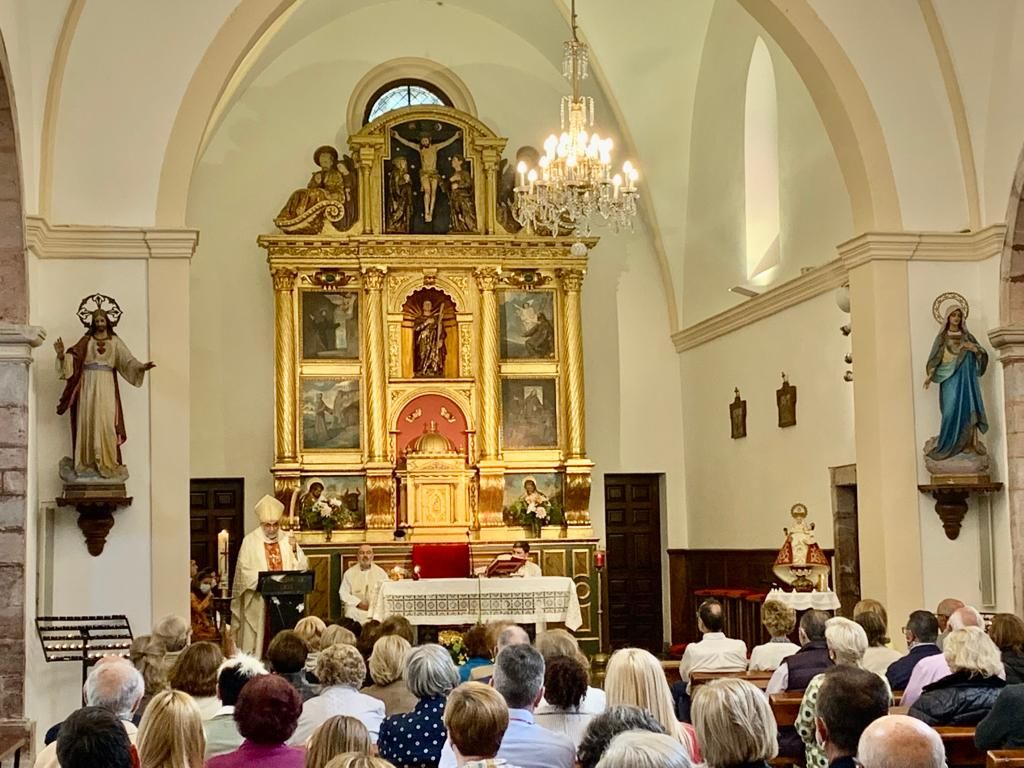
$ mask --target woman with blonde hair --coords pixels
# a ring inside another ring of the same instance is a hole
[[[736,678],[720,678],[698,687],[694,692],[692,706],[693,722],[707,768],[729,768],[733,766],[764,767],[778,755],[777,725],[766,696],[749,682]]]
[[[322,646],[322,636],[327,627],[324,621],[316,616],[307,616],[299,620],[295,625],[294,632],[305,641],[309,649],[304,667],[305,673],[315,673],[315,666],[317,657]]]
[[[625,705],[637,707],[650,711],[669,735],[679,739],[687,749],[694,762],[700,762],[699,742],[692,728],[676,719],[673,698],[661,663],[648,651],[636,648],[626,648],[614,652],[608,662],[605,680],[605,690],[608,707]]]
[[[407,657],[411,649],[410,643],[401,635],[387,635],[379,638],[375,643],[369,660],[368,669],[373,684],[362,689],[362,693],[378,699],[384,703],[386,717],[411,712],[415,709],[418,700],[410,691],[403,677],[403,668]]]
[[[943,645],[943,654],[949,666],[951,674],[924,687],[922,694],[913,704],[907,713],[931,726],[976,726],[988,713],[1006,683],[1002,677],[1005,673],[999,650],[981,627],[970,626],[950,632]]]
[[[796,624],[795,610],[779,600],[769,600],[763,604],[761,612],[761,622],[770,635],[770,641],[754,647],[751,651],[748,669],[752,671],[775,671],[784,659],[800,650],[799,646],[791,642],[789,637]]]
[[[140,768],[200,768],[204,765],[205,739],[201,712],[191,696],[184,692],[174,690],[161,692],[152,699],[141,722],[136,741],[140,764]]]
[[[171,669],[169,679],[171,688],[188,694],[194,698],[205,720],[212,718],[222,706],[217,696],[217,681],[220,666],[224,659],[220,648],[212,642],[202,641],[191,645],[182,652]]]
[[[888,647],[889,639],[887,632],[887,626],[883,609],[883,613],[873,612],[865,612],[855,615],[855,620],[864,630],[867,637],[869,646],[865,652],[863,659],[863,666],[867,670],[884,677],[889,666],[901,657],[900,653]]]
[[[346,753],[334,757],[331,761],[326,764],[325,768],[393,768],[391,763],[378,757],[367,755],[360,753]]]
[[[305,760],[305,768],[325,768],[334,757],[348,753],[370,754],[373,747],[366,727],[357,718],[341,715],[330,718],[315,730],[307,745]]]

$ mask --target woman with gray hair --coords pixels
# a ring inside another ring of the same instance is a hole
[[[627,731],[614,738],[596,768],[691,768],[692,763],[683,745],[676,739],[665,734],[657,734],[644,731]]]
[[[460,682],[459,672],[447,650],[435,643],[413,648],[406,657],[404,672],[405,683],[418,702],[412,712],[388,717],[381,726],[378,746],[380,755],[398,768],[417,768],[424,765],[437,765],[447,736],[443,716],[448,695]]]
[[[767,699],[761,691],[747,681],[735,678],[724,678],[711,681],[697,688],[694,693],[691,713],[702,755],[707,768],[721,768],[767,766],[767,761],[774,759],[778,753],[777,725]]]
[[[380,727],[385,715],[384,703],[359,691],[366,674],[366,664],[354,645],[336,644],[323,649],[317,661],[316,674],[323,687],[319,696],[313,697],[304,703],[298,724],[287,744],[295,746],[304,746],[311,735],[323,722],[336,715],[347,715],[358,719],[366,726],[372,742],[376,743]]]

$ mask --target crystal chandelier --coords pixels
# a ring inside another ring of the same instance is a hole
[[[547,232],[554,236],[572,231],[579,235],[589,235],[591,220],[597,213],[617,231],[623,227],[631,230],[637,211],[637,171],[628,160],[623,164],[621,173],[612,173],[611,156],[613,141],[586,130],[594,124],[594,103],[592,98],[581,96],[581,83],[588,75],[588,47],[578,40],[575,5],[573,0],[571,6],[572,39],[564,43],[563,76],[571,83],[571,95],[561,97],[561,134],[551,134],[544,142],[544,153],[535,169],[522,162],[518,162],[513,212],[516,219],[532,232]]]

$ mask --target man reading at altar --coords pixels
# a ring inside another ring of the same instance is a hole
[[[345,616],[364,625],[370,618],[369,608],[374,595],[382,583],[388,580],[388,575],[383,569],[373,563],[374,554],[373,549],[369,544],[363,544],[359,549],[357,555],[357,563],[346,570],[343,576],[339,594],[344,607]]]
[[[539,565],[529,559],[530,546],[528,542],[524,541],[518,541],[513,544],[512,551],[513,556],[528,559],[513,575],[520,577],[539,577],[543,575]]]
[[[284,571],[309,569],[307,558],[295,540],[280,531],[280,521],[284,512],[284,504],[266,494],[254,507],[261,525],[244,537],[239,551],[233,586],[232,619],[238,647],[244,652],[261,657],[265,648],[266,611],[263,597],[256,591],[258,576],[261,571]]]

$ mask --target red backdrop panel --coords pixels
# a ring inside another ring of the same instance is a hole
[[[461,409],[449,398],[436,394],[425,394],[415,398],[404,407],[399,415],[396,429],[398,430],[397,445],[400,454],[404,454],[410,442],[422,435],[425,427],[431,421],[436,422],[438,432],[448,438],[458,451],[464,454],[467,452],[466,438],[467,420]],[[442,415],[442,408],[447,415]]]

